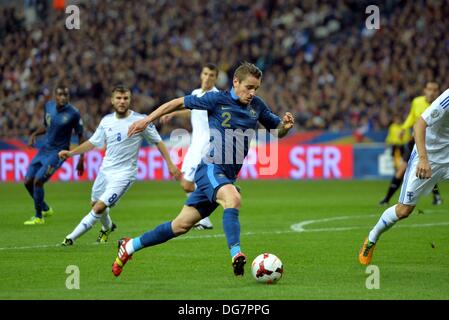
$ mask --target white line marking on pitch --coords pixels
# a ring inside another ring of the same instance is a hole
[[[249,236],[265,234],[283,234],[297,232],[297,233],[308,232],[332,232],[347,231],[359,229],[365,229],[368,231],[370,227],[368,226],[330,227],[326,228],[307,229],[304,227],[312,224],[333,221],[354,219],[355,218],[364,218],[378,216],[373,214],[374,215],[352,216],[343,216],[319,219],[303,221],[290,226],[290,230],[267,231],[263,232],[249,232],[241,233],[242,236]],[[45,245],[26,246],[16,247],[0,247],[0,251],[11,250],[23,250],[47,248],[56,248],[62,246],[59,244],[47,244]],[[395,228],[418,228],[423,227],[444,226],[449,225],[449,222],[438,222],[436,223],[396,225]],[[182,236],[173,240],[203,239],[204,238],[222,238],[226,236],[222,234],[200,235],[192,235]],[[116,245],[116,241],[105,244],[100,244],[96,242],[92,243],[81,243],[76,246],[94,246],[111,244]]]
[[[369,217],[373,217],[377,215],[366,215],[364,216],[344,216],[312,220],[308,220],[295,224],[291,225],[291,229],[296,232],[300,233],[301,232],[323,232],[344,231],[348,231],[358,229],[365,229],[370,228],[365,226],[349,227],[331,227],[327,228],[305,229],[304,227],[311,224],[316,223],[320,223],[324,222],[342,220],[346,220],[354,218]],[[449,222],[436,222],[438,223],[416,224],[395,225],[396,228],[414,228],[423,227],[442,226],[449,225]]]

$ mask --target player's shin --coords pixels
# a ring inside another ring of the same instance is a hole
[[[44,191],[43,186],[35,185],[34,188],[33,196],[35,207],[36,213],[36,217],[42,218],[42,211],[44,208]]]
[[[390,184],[387,194],[384,200],[387,202],[389,202],[391,198],[394,194],[400,187],[402,183],[403,179],[404,178],[398,178],[395,176],[394,176],[391,181]]]
[[[139,237],[135,238],[128,242],[126,246],[126,250],[129,255],[133,254],[134,252],[146,247],[157,245],[165,242],[177,236],[172,231],[171,220],[158,226],[154,229],[145,233]]]
[[[381,234],[393,226],[399,219],[396,213],[396,205],[393,206],[385,210],[379,220],[369,234],[368,239],[371,243],[376,243]]]
[[[224,210],[223,217],[223,227],[227,241],[228,246],[230,250],[231,257],[233,257],[240,252],[240,229],[239,214],[239,210],[235,208],[228,208]]]
[[[109,214],[110,210],[109,206],[108,208],[107,206],[104,211],[101,215],[101,219],[100,220],[102,224],[102,230],[105,231],[110,230],[112,227],[112,221]]]
[[[75,240],[82,235],[92,228],[92,227],[96,222],[100,220],[101,216],[101,215],[94,213],[92,209],[87,216],[85,216],[71,234],[69,234],[66,238],[70,239],[74,241]]]

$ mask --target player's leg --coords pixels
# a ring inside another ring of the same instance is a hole
[[[33,164],[33,161],[28,168],[25,178],[24,185],[29,194],[34,201],[34,179],[37,172],[41,165],[42,164],[38,163]],[[43,209],[42,213],[43,217],[52,215],[53,211],[51,207],[44,201],[43,204]]]
[[[117,256],[112,267],[112,271],[115,276],[119,276],[124,266],[134,253],[144,248],[161,244],[171,239],[189,231],[194,224],[201,219],[201,215],[195,207],[184,205],[181,211],[175,219],[161,224],[154,229],[134,238],[124,238],[119,241],[119,247]]]
[[[101,215],[97,216],[97,214],[91,210],[87,215],[83,217],[79,224],[74,228],[72,232],[65,237],[60,245],[67,246],[73,245],[74,241],[79,237],[90,229],[97,221],[101,219]],[[91,208],[93,208],[100,198],[106,191],[107,182],[104,174],[100,171],[97,176],[95,180],[92,188],[91,197]]]
[[[101,220],[103,213],[107,207],[102,201],[98,200],[95,203],[90,212],[85,216],[83,218],[80,222],[71,233],[66,236],[62,243],[62,245],[66,246],[73,245],[74,241],[75,241],[84,234],[92,228],[97,222]]]
[[[116,179],[108,181],[104,173],[100,172],[95,181],[92,190],[92,201],[93,205],[90,211],[80,222],[71,233],[66,236],[61,245],[72,245],[74,241],[87,232],[99,221],[102,221],[103,228],[107,230],[99,233],[99,239],[101,236],[100,242],[106,242],[109,234],[111,232],[116,228],[109,216],[109,210],[108,208],[116,204],[134,182],[132,180],[124,179]]]
[[[246,263],[246,256],[242,253],[240,245],[240,230],[239,213],[241,202],[241,195],[233,184],[227,184],[220,187],[217,192],[216,198],[218,203],[224,208],[223,217],[223,225],[228,247],[229,248],[235,275],[239,276],[244,274],[244,266]]]
[[[39,208],[36,204],[36,201],[34,196],[34,192],[35,176],[40,167],[40,165],[35,165],[31,166],[30,164],[25,180],[25,184],[24,182],[26,188],[33,199],[35,210],[35,215],[33,216],[28,220],[24,222],[25,225],[29,225],[44,224],[45,222],[42,216],[42,210],[39,210]]]
[[[370,263],[375,246],[381,234],[391,228],[396,222],[409,216],[413,211],[418,201],[421,196],[430,193],[435,183],[441,180],[441,174],[438,166],[432,167],[433,173],[431,179],[420,179],[416,177],[416,167],[418,162],[418,158],[416,152],[412,157],[404,177],[404,183],[401,190],[401,194],[399,199],[399,203],[385,210],[378,221],[370,232],[361,249],[359,255],[359,263],[366,265]]]
[[[375,247],[380,235],[392,227],[395,223],[401,219],[407,218],[413,211],[415,207],[414,205],[408,205],[399,203],[393,206],[392,206],[385,210],[378,221],[370,232],[368,236],[365,240],[359,253],[359,262],[364,265],[370,264]]]
[[[433,200],[432,204],[435,205],[441,205],[443,202],[440,194],[438,185],[436,184],[432,190],[433,196]]]
[[[386,196],[378,203],[381,205],[388,205],[391,198],[396,192],[400,187],[403,181],[404,177],[407,167],[414,145],[414,139],[412,138],[403,148],[402,156],[402,160],[396,171],[395,175],[392,179],[388,188]]]
[[[196,148],[191,145],[188,150],[184,158],[183,164],[181,170],[183,177],[180,182],[181,186],[188,197],[195,189],[195,176],[196,170],[198,166],[201,161],[201,157],[202,153],[200,149]],[[197,230],[204,230],[213,229],[213,224],[208,216],[200,220],[194,227]]]
[[[106,206],[105,207],[105,208],[101,215],[100,221],[102,225],[102,226],[97,237],[97,242],[102,243],[106,243],[108,240],[110,233],[114,231],[117,227],[117,226],[112,220],[110,216],[110,208]],[[94,208],[95,204],[93,204]]]
[[[113,181],[108,184],[108,188],[109,192],[103,192],[98,198],[97,195],[101,192],[97,192],[93,187],[92,199],[95,203],[93,205],[93,211],[97,214],[102,214],[100,219],[102,226],[97,238],[97,242],[104,243],[108,241],[109,234],[117,228],[116,224],[112,220],[110,214],[110,209],[117,204],[120,199],[126,192],[131,186],[134,182],[134,180],[127,180],[127,176],[121,180]],[[120,194],[116,199],[114,196],[114,194]],[[100,190],[102,189],[100,186]]]
[[[104,202],[100,200],[102,196],[106,193],[108,184],[107,183],[106,175],[101,170],[97,176],[95,180],[92,188],[91,197],[91,207],[95,214],[101,214],[100,220],[102,224],[102,230],[107,231],[105,230],[110,230],[115,226],[112,222],[110,215],[110,207],[106,206]],[[108,199],[108,194],[104,198]]]
[[[386,196],[378,203],[381,205],[388,205],[389,202],[392,196],[394,195],[401,185],[403,181],[404,176],[407,166],[407,162],[403,161],[399,167],[397,171],[390,182],[387,192]]]
[[[36,175],[38,171],[41,167],[42,165],[39,160],[38,155],[37,155],[32,161],[27,170],[25,177],[24,185],[29,194],[34,201],[34,180]]]
[[[198,189],[202,191],[207,197],[210,203],[218,203],[224,208],[223,217],[223,226],[228,246],[230,252],[235,275],[243,275],[244,271],[244,266],[246,262],[246,256],[241,252],[240,243],[240,229],[239,214],[241,198],[238,189],[233,185],[234,180],[228,178],[224,172],[219,167],[212,164],[201,163],[198,167],[195,181]],[[187,205],[190,198],[186,203]]]
[[[42,165],[36,172],[33,182],[33,197],[35,208],[35,216],[30,219],[23,224],[28,225],[35,225],[44,224],[43,213],[44,209],[51,210],[45,203],[44,199],[45,195],[44,190],[44,185],[51,177],[57,169],[61,166],[63,162],[61,162],[56,152],[45,156],[40,161]]]

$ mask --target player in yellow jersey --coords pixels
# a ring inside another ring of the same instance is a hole
[[[388,133],[387,137],[385,141],[387,145],[391,148],[391,153],[393,160],[394,167],[395,171],[399,170],[403,162],[403,155],[405,151],[406,145],[410,139],[411,135],[409,130],[407,130],[403,133],[402,125],[403,123],[400,114],[396,113],[393,117],[393,121],[389,127]]]
[[[428,81],[424,89],[424,95],[422,96],[415,97],[412,102],[410,111],[406,119],[400,128],[398,135],[398,141],[402,140],[410,131],[416,121],[437,97],[439,92],[439,87],[438,83],[432,81]],[[402,156],[403,160],[397,169],[395,174],[390,183],[386,196],[378,203],[381,205],[388,205],[391,198],[397,190],[401,186],[409,158],[415,142],[413,135],[405,146]],[[437,186],[436,184],[432,191],[433,195],[433,205],[439,205],[443,203]]]

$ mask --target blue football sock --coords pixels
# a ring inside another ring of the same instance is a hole
[[[139,240],[133,239],[133,245],[135,251],[136,251],[142,248],[156,245],[167,241],[175,237],[175,235],[172,230],[171,221],[169,221],[158,226],[154,229],[145,233],[138,238]]]
[[[232,258],[241,251],[240,245],[236,245],[230,248],[230,253]]]
[[[223,227],[226,237],[229,250],[230,248],[231,257],[234,257],[240,250],[240,231],[239,214],[239,210],[235,208],[228,208],[224,210],[223,217]]]
[[[33,194],[34,201],[36,214],[34,215],[39,218],[42,218],[42,212],[44,200],[44,191],[43,187],[38,186],[34,186],[34,196]]]

